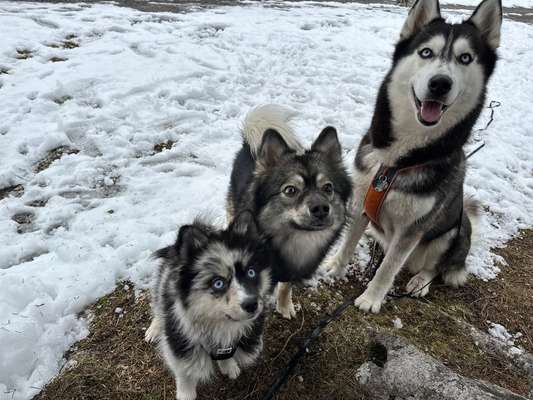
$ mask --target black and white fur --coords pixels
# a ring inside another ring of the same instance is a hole
[[[252,364],[261,352],[263,343],[264,306],[271,287],[270,260],[258,235],[254,220],[250,213],[241,213],[227,230],[219,230],[212,226],[198,221],[180,228],[175,244],[156,252],[161,262],[152,290],[152,304],[153,320],[145,335],[147,342],[156,341],[167,366],[174,374],[176,381],[176,399],[181,400],[192,400],[196,398],[196,388],[198,383],[206,381],[215,373],[215,362],[220,371],[231,379],[237,378],[242,368]],[[218,349],[226,349],[237,346],[232,358],[214,361],[211,355]]]
[[[351,181],[343,164],[341,148],[335,129],[328,126],[321,132],[309,150],[305,150],[288,123],[293,114],[282,106],[264,105],[253,110],[247,115],[243,129],[243,144],[234,161],[228,198],[228,219],[231,220],[233,213],[251,210],[258,223],[260,232],[265,236],[273,256],[273,281],[279,283],[277,293],[277,311],[289,319],[296,315],[291,294],[291,283],[300,282],[313,276],[324,257],[338,237],[345,223],[346,206],[351,193]]]
[[[370,184],[380,165],[399,167],[421,166],[398,176],[382,207],[380,222],[383,232],[371,223],[371,233],[385,249],[384,260],[367,288],[354,304],[364,311],[378,312],[400,269],[405,265],[415,274],[406,287],[415,296],[426,296],[433,278],[441,274],[445,282],[455,287],[464,284],[467,277],[465,260],[469,251],[473,218],[479,213],[476,202],[463,200],[463,186],[465,174],[465,158],[463,146],[467,140],[484,104],[486,87],[497,60],[496,50],[500,42],[502,11],[500,0],[484,0],[467,21],[454,25],[446,23],[441,17],[438,0],[417,0],[410,11],[395,49],[392,65],[380,88],[370,129],[361,141],[355,158],[354,199],[351,213],[353,217],[340,250],[328,263],[334,274],[341,274],[370,220],[363,214],[364,197]]]

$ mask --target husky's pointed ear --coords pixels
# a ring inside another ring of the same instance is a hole
[[[203,225],[195,223],[196,224],[182,226],[179,230],[178,237],[175,244],[176,252],[182,260],[188,260],[195,256],[200,251],[206,247],[209,239],[209,229]]]
[[[501,0],[483,0],[478,6],[468,21],[476,26],[480,31],[482,36],[493,50],[497,49],[500,44],[502,17],[502,7]]]
[[[250,238],[255,238],[259,237],[259,231],[255,219],[253,215],[250,211],[243,211],[239,213],[229,227],[230,232],[243,236]]]
[[[409,12],[400,34],[400,38],[401,40],[409,38],[420,31],[426,25],[433,20],[441,18],[439,2],[438,0],[416,0]]]
[[[261,145],[259,149],[259,153],[258,159],[260,163],[266,166],[270,166],[275,165],[284,154],[291,152],[291,150],[281,135],[276,130],[272,129],[267,129],[264,134]]]
[[[328,126],[322,130],[318,137],[312,145],[311,150],[323,153],[332,158],[342,160],[342,149],[338,137],[336,129],[334,127]]]

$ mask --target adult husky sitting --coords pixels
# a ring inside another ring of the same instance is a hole
[[[463,186],[465,174],[465,157],[463,148],[482,109],[485,99],[486,86],[496,64],[502,20],[502,9],[500,0],[484,0],[469,19],[459,24],[448,24],[441,17],[438,0],[417,0],[410,11],[395,49],[391,68],[381,85],[370,129],[362,139],[355,158],[354,197],[351,223],[346,232],[343,246],[330,263],[333,273],[341,274],[356,245],[369,223],[373,235],[384,248],[385,257],[368,287],[355,303],[363,311],[378,312],[400,269],[406,264],[414,275],[407,286],[407,291],[417,296],[427,295],[431,281],[440,273],[445,283],[455,286],[464,284],[467,277],[465,260],[470,249],[472,218],[479,212],[477,203],[463,200]]]

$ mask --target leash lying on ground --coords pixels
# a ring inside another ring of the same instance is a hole
[[[262,398],[262,400],[272,400],[287,382],[297,365],[307,352],[309,347],[313,344],[327,326],[331,323],[336,320],[352,305],[358,296],[350,296],[343,301],[332,313],[320,320],[318,324],[313,330],[305,339],[294,356],[289,361],[285,367],[279,374],[276,380]],[[384,255],[380,249],[378,244],[374,241],[371,253],[371,257],[367,267],[367,274],[373,276],[381,263]],[[489,120],[485,126],[475,131],[476,133],[487,130],[494,120],[494,110],[501,106],[501,102],[492,100],[487,108],[491,109]],[[396,295],[390,293],[389,296],[397,298],[409,297],[424,289],[434,282],[436,278],[434,278],[425,285],[417,290]],[[485,142],[483,142],[466,156],[467,160],[485,146]]]

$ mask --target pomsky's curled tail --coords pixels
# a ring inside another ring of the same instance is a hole
[[[251,152],[254,157],[256,156],[263,139],[264,132],[268,129],[275,129],[283,138],[289,147],[299,153],[303,153],[304,148],[299,141],[291,127],[289,126],[289,122],[296,114],[293,110],[277,105],[271,104],[267,104],[253,108],[246,116],[242,128],[242,135],[243,139],[250,147]]]

